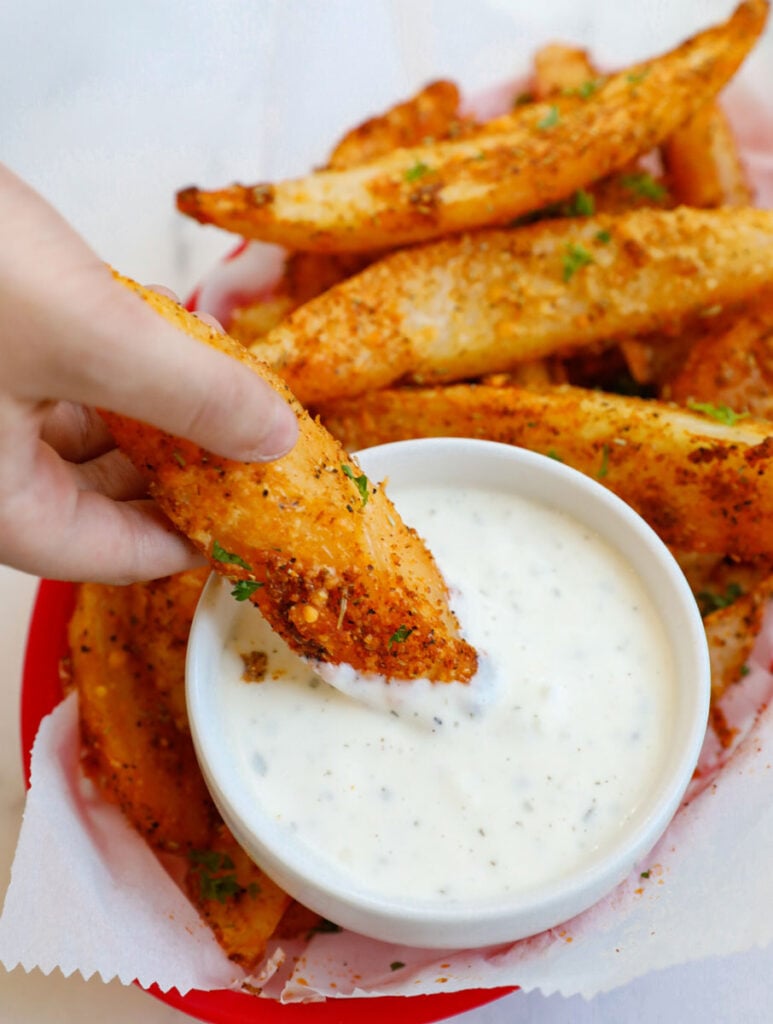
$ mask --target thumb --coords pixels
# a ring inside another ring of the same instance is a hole
[[[180,317],[160,316],[133,291],[121,285],[85,243],[47,203],[4,168],[0,167],[0,218],[4,224],[4,246],[0,254],[0,362],[4,386],[17,397],[35,402],[58,399],[100,407],[150,424],[175,435],[185,437],[218,454],[243,461],[273,459],[288,452],[297,438],[297,422],[289,402],[254,370],[202,341],[207,339],[197,329],[198,341],[185,328],[185,311],[163,299]],[[196,321],[206,335],[214,330]]]

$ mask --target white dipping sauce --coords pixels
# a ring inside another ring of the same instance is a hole
[[[357,679],[350,670],[328,673],[349,695],[331,687],[286,648],[249,603],[240,609],[222,655],[219,703],[224,731],[236,750],[242,781],[268,816],[346,876],[352,887],[385,897],[430,902],[484,900],[526,892],[588,866],[625,828],[662,769],[669,742],[676,673],[664,626],[642,584],[627,563],[597,535],[573,519],[532,501],[491,490],[450,491],[439,486],[402,490],[397,501],[402,516],[425,538],[447,580],[464,634],[480,653],[480,670],[470,685]],[[244,682],[244,655],[253,650],[268,654],[268,672],[262,682]]]

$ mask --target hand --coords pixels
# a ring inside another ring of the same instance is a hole
[[[140,476],[114,444],[95,407],[122,413],[193,441],[218,454],[243,461],[273,460],[291,449],[297,436],[297,422],[288,404],[248,368],[178,331],[112,278],[110,271],[58,214],[9,171],[0,165],[0,526],[0,561],[30,573],[52,578],[123,583],[167,575],[201,563],[201,557],[178,535],[147,496]]]

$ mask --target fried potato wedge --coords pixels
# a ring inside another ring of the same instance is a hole
[[[758,418],[773,419],[773,292],[769,292],[744,308],[737,317],[722,321],[718,329],[708,330],[694,342],[682,365],[663,385],[664,395],[683,405],[696,402],[724,406],[741,414],[746,413]]]
[[[250,238],[283,244],[289,248],[323,251],[358,251],[394,247],[476,227],[501,224],[569,196],[573,191],[614,172],[660,143],[723,88],[751,48],[766,23],[766,0],[745,0],[727,22],[699,34],[666,55],[608,77],[591,96],[526,105],[497,120],[495,130],[484,130],[468,138],[400,149],[358,168],[317,172],[305,178],[272,184],[238,185],[210,193],[191,186],[177,194],[178,209],[189,216]]]
[[[533,94],[537,100],[544,100],[558,95],[573,94],[591,96],[602,83],[601,77],[596,70],[587,50],[560,43],[554,43],[543,46],[535,52],[533,63]]]
[[[723,552],[746,559],[773,555],[773,426],[765,421],[743,420],[731,426],[669,404],[565,386],[539,391],[477,385],[460,385],[441,388],[388,389],[359,400],[343,401],[321,410],[323,422],[345,445],[368,446],[415,436],[468,436],[513,444],[555,457],[602,483],[636,509],[668,544],[685,551]]]
[[[746,593],[740,595],[737,599],[707,615],[704,622],[708,642],[711,667],[711,693],[712,703],[718,702],[728,688],[741,679],[760,630],[768,602],[773,598],[773,576],[767,576]]]
[[[348,132],[333,149],[327,167],[337,169],[353,167],[383,155],[397,148],[460,135],[473,129],[473,123],[459,116],[459,91],[451,81],[439,81],[429,85],[404,102],[395,105],[384,113],[367,121]],[[261,298],[252,304],[235,310],[228,325],[230,335],[248,346],[264,335],[294,309],[366,267],[379,253],[344,253],[290,252],[287,257],[282,277],[274,294],[268,298]]]
[[[334,148],[327,163],[327,169],[338,170],[346,169],[366,163],[398,148],[411,147],[453,137],[457,138],[475,130],[474,123],[459,114],[460,97],[457,85],[449,80],[439,80],[428,85],[404,102],[396,104],[384,113],[369,119],[347,132]]]
[[[78,691],[84,769],[107,799],[117,804],[130,823],[163,858],[230,957],[250,970],[260,962],[266,945],[290,903],[290,898],[247,858],[223,824],[200,773],[190,736],[175,723],[175,709],[183,706],[185,646],[192,616],[191,599],[202,587],[206,573],[199,572],[127,587],[86,584],[79,587],[75,610],[68,629],[73,683]],[[166,641],[169,653],[158,660]]]
[[[291,453],[271,463],[242,464],[217,457],[190,443],[116,414],[103,414],[118,444],[149,481],[149,489],[171,521],[208,557],[214,570],[233,579],[238,596],[254,601],[270,624],[297,652],[315,659],[349,664],[360,670],[393,678],[470,679],[478,662],[473,648],[460,638],[455,617],[449,608],[447,588],[432,556],[416,533],[404,524],[381,487],[369,481],[339,443],[296,402],[286,384],[233,339],[221,334],[168,298],[124,280],[158,313],[195,339],[240,359],[282,394],[293,407],[300,425],[300,438]]]
[[[515,230],[489,230],[394,253],[301,307],[252,350],[281,374],[301,401],[311,406],[339,397],[358,395],[403,380],[421,383],[452,381],[505,371],[522,362],[636,334],[660,331],[699,315],[710,307],[738,302],[773,282],[773,212],[753,209],[702,211],[680,208],[673,211],[644,209],[625,214],[545,221]]]
[[[702,208],[713,208],[726,205],[740,207],[752,205],[753,193],[740,157],[728,118],[718,103],[710,102],[699,109],[691,119],[675,131],[663,144],[662,153],[672,192],[679,203]]]

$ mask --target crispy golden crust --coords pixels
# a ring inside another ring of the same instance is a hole
[[[700,34],[667,55],[612,76],[587,99],[573,97],[521,107],[496,122],[496,127],[463,139],[401,149],[354,169],[323,171],[298,180],[248,186],[238,184],[212,193],[189,187],[178,193],[178,209],[204,223],[212,223],[246,237],[285,244],[288,248],[324,251],[362,251],[421,241],[474,227],[500,224],[569,196],[574,190],[606,176],[657,145],[718,92],[736,70],[763,28],[767,13],[766,0],[746,0],[726,23]]]
[[[681,404],[696,402],[724,405],[739,413],[747,413],[759,418],[773,418],[773,293],[768,293],[755,302],[746,306],[737,316],[709,328],[694,342],[681,367],[666,380],[663,389],[664,395]]]
[[[245,856],[223,824],[202,779],[189,733],[175,721],[184,705],[185,649],[195,600],[207,574],[201,571],[128,587],[85,584],[78,588],[76,607],[68,629],[72,680],[78,692],[84,769],[107,799],[117,804],[129,821],[159,854],[174,856],[170,868],[229,956],[250,970],[260,962],[267,944],[291,899]]]
[[[514,444],[555,457],[603,483],[634,507],[668,544],[686,551],[722,552],[746,559],[773,555],[773,428],[764,421],[744,420],[732,427],[672,405],[565,386],[535,392],[514,388],[460,385],[443,388],[385,390],[356,401],[341,402],[321,410],[324,423],[346,445],[372,445],[410,437],[435,436],[470,436]]]
[[[681,208],[674,210],[643,209],[620,215],[546,221],[512,231],[496,230],[455,237],[418,248],[398,251],[303,306],[254,347],[255,353],[279,371],[302,402],[311,406],[334,398],[358,395],[403,379],[424,383],[463,379],[506,370],[521,362],[638,333],[670,329],[716,305],[740,301],[773,280],[773,213],[756,209],[704,211]]]
[[[300,654],[395,678],[470,679],[476,668],[476,652],[459,637],[456,620],[449,608],[446,586],[432,557],[417,534],[403,523],[381,487],[360,477],[360,470],[330,434],[298,404],[285,384],[239,344],[205,324],[171,300],[124,281],[169,321],[199,340],[239,358],[287,398],[299,419],[300,437],[292,452],[275,462],[244,464],[217,457],[191,443],[115,414],[103,414],[118,444],[148,480],[151,492],[172,522],[210,559],[213,569],[233,580],[257,584],[250,597],[277,632]]]

